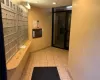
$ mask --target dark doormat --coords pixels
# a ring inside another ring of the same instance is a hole
[[[35,67],[33,71],[32,78],[31,80],[60,80],[60,79],[57,68],[55,67]]]

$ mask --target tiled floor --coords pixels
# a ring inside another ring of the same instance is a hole
[[[49,66],[53,67],[54,66],[55,67],[56,66],[58,70],[60,77],[61,80],[71,80],[68,74],[67,70],[68,56],[68,51],[66,50],[64,50],[56,48],[51,47],[43,50],[37,51],[39,52],[32,53],[29,59],[22,75],[21,80],[31,80],[31,78],[34,66],[35,67],[51,67]]]

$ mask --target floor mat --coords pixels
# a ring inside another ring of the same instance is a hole
[[[60,80],[60,78],[58,72],[57,67],[34,67],[33,74],[32,75],[32,79],[30,80]]]

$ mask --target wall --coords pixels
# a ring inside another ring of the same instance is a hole
[[[73,78],[73,80],[100,80],[100,0],[74,0],[73,3],[72,21],[71,30],[70,42],[69,59],[69,70]]]
[[[28,13],[29,16],[28,17],[29,31],[29,39],[32,40],[31,48],[31,52],[33,52],[47,47],[51,46],[51,42],[52,32],[51,33],[52,27],[52,13],[47,10],[49,9],[45,9],[34,7],[33,6],[31,10],[29,10],[29,15]],[[33,21],[34,20],[35,21],[39,20],[40,22],[40,27],[42,27],[43,31],[43,37],[34,39],[32,37]]]

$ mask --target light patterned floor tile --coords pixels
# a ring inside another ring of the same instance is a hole
[[[69,76],[67,71],[68,59],[68,51],[66,50],[64,50],[56,48],[51,47],[34,53],[31,53],[30,59],[28,61],[26,66],[25,67],[24,71],[23,72],[23,76],[22,74],[21,80],[31,80],[31,78],[34,67],[57,67],[61,80],[71,80]]]

